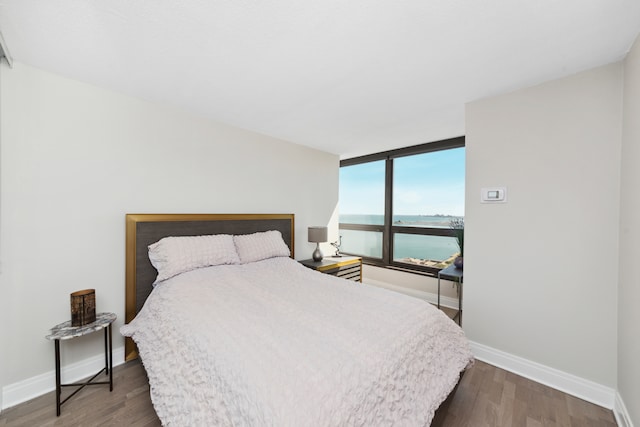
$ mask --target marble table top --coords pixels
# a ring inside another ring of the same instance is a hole
[[[115,313],[104,312],[96,314],[96,319],[94,322],[80,326],[71,326],[71,320],[61,323],[51,328],[50,332],[52,332],[44,338],[51,340],[64,340],[89,334],[91,333],[105,328],[115,321],[117,317]]]

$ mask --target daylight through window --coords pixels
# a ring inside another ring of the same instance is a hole
[[[453,220],[464,219],[464,182],[465,158],[464,137],[452,139],[341,161],[340,176],[340,234],[342,238],[342,252],[362,256],[367,263],[378,265],[410,269],[433,273],[450,264],[460,251],[451,226]]]

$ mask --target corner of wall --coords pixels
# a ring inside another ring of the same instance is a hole
[[[3,197],[4,191],[2,191],[2,155],[3,157],[2,142],[3,116],[2,112],[3,98],[3,75],[6,67],[0,59],[0,294],[4,290],[2,272],[2,260],[3,262],[2,253],[3,233],[1,232],[2,228],[2,215]],[[0,351],[0,390],[2,390],[4,386],[4,379],[6,376],[4,372],[5,367],[3,351]],[[2,305],[6,303],[6,298],[0,297],[0,313],[6,313],[6,311]],[[0,328],[0,342],[7,342],[4,336],[4,328]],[[0,413],[2,412],[3,404],[3,397],[1,392],[0,394]],[[0,318],[0,324],[7,324],[3,318]],[[4,316],[4,314],[0,314],[0,316]]]
[[[616,391],[614,407],[613,411],[618,427],[635,427],[631,419],[630,415],[624,402],[621,395]]]
[[[635,269],[636,260],[640,257],[640,196],[638,192],[640,185],[640,124],[637,119],[640,114],[640,35],[632,46],[624,62],[622,137],[622,152],[620,180],[620,194],[619,255],[618,267],[619,273],[617,323],[617,395],[616,403],[620,403],[620,411],[616,410],[616,416],[621,413],[619,424],[624,427],[632,426],[634,421],[640,424],[640,367],[637,362],[640,358],[640,344],[637,338],[637,326],[640,322],[640,313],[637,309],[637,302],[640,298],[640,290]]]

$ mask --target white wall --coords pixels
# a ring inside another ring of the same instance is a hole
[[[622,66],[618,63],[508,94],[470,103],[466,109],[466,164],[465,331],[471,340],[497,350],[612,388],[616,385],[618,237],[622,88]],[[508,204],[480,204],[480,188],[490,186],[507,186]]]
[[[2,66],[0,86],[1,196],[0,248],[2,271],[0,278],[2,320],[0,386],[5,387],[53,370],[53,344],[44,339],[50,327],[69,318],[69,293],[79,289],[96,288],[97,310],[117,312],[114,347],[124,345],[118,330],[124,319],[124,222],[126,213],[296,213],[296,259],[309,258],[314,246],[306,241],[306,226],[329,224],[337,231],[337,220],[334,213],[337,205],[339,160],[336,156],[206,120],[177,110],[135,99],[16,63],[13,69]],[[66,365],[101,353],[101,333],[62,344],[62,363]]]
[[[637,306],[640,301],[640,276],[637,272],[637,265],[640,255],[640,120],[640,39],[637,39],[624,64],[624,100],[622,150],[620,240],[618,327],[618,392],[626,406],[629,416],[635,425],[640,425],[640,351],[640,311]]]

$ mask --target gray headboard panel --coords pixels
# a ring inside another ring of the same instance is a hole
[[[256,232],[272,230],[279,230],[294,256],[294,214],[126,214],[126,293],[125,322],[129,323],[142,307],[152,289],[152,284],[156,276],[156,271],[148,259],[148,246],[164,237],[171,236],[189,236],[215,234],[250,234]],[[127,338],[125,345],[125,359],[129,360],[137,356],[137,351],[132,340]]]

